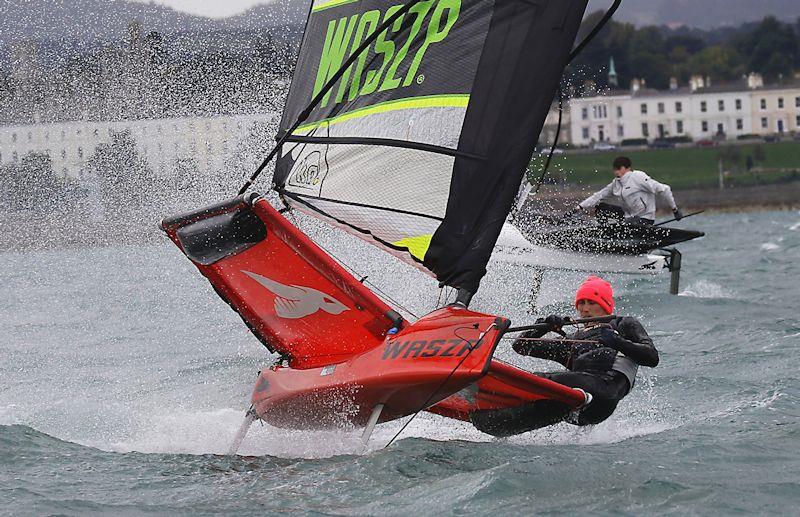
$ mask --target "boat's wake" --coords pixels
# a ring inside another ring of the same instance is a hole
[[[719,285],[710,281],[700,280],[691,284],[691,285],[681,292],[680,291],[679,296],[708,299],[732,299],[736,297],[735,294]]]
[[[478,431],[469,424],[426,413],[420,413],[402,433],[398,439],[416,438],[443,442],[452,441],[482,443],[504,443],[531,446],[612,444],[635,438],[669,432],[679,428],[723,418],[745,411],[769,409],[782,395],[776,389],[724,405],[712,412],[700,412],[690,415],[678,414],[667,404],[654,403],[652,390],[645,386],[643,391],[622,402],[618,412],[602,424],[586,427],[577,427],[567,424],[560,424],[509,438],[497,439]],[[224,454],[244,416],[244,411],[233,409],[219,409],[204,412],[188,411],[166,411],[148,416],[145,422],[136,422],[137,431],[124,440],[105,441],[93,438],[60,437],[58,432],[41,431],[35,426],[4,419],[0,427],[0,436],[7,446],[12,442],[15,449],[26,446],[41,447],[49,440],[70,443],[110,452],[125,453],[135,452],[157,454],[220,455]],[[323,431],[302,431],[282,429],[255,422],[239,450],[240,456],[264,456],[286,458],[319,459],[358,453],[362,429],[347,428]],[[367,453],[382,450],[392,439],[409,417],[378,426],[371,438]],[[9,415],[6,407],[0,414]]]

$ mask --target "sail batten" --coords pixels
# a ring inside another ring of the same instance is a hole
[[[552,100],[586,5],[586,0],[420,0],[407,4],[384,0],[319,0],[312,6],[280,131],[291,131],[277,161],[274,182],[289,202],[347,229],[435,275],[444,285],[476,290],[523,175]],[[387,26],[359,56],[355,54],[376,28]],[[293,130],[296,119],[308,115],[303,124]],[[341,69],[346,60],[353,62],[345,71]],[[328,91],[323,88],[339,77]],[[309,107],[312,98],[320,102]]]
[[[379,138],[359,137],[321,137],[299,136],[291,136],[286,139],[287,142],[325,144],[360,145],[367,145],[393,147],[398,147],[425,151],[457,157],[462,157],[474,160],[485,160],[485,157],[474,155],[455,149],[411,141]]]

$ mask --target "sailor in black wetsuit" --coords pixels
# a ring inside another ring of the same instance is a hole
[[[638,366],[656,367],[659,361],[658,353],[642,324],[634,317],[619,317],[609,323],[595,324],[566,337],[565,342],[526,340],[532,338],[539,338],[551,331],[560,331],[566,320],[560,316],[551,315],[543,320],[550,325],[546,330],[529,331],[514,342],[513,348],[519,354],[556,361],[566,367],[567,371],[536,374],[570,387],[582,389],[592,395],[591,402],[566,421],[579,425],[597,424],[608,418],[614,411],[619,401],[628,394],[634,383]],[[597,277],[591,276],[581,285],[576,294],[575,305],[582,319],[612,314],[614,307],[613,293],[609,283]]]

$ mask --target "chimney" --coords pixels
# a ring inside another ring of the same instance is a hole
[[[642,83],[639,78],[635,78],[631,80],[630,87],[631,93],[634,94],[638,92],[641,89]]]
[[[670,80],[669,85],[669,89],[672,90],[677,90],[678,88],[678,79],[675,77],[671,77]]]
[[[689,80],[690,90],[693,92],[697,90],[705,87],[705,81],[702,75],[692,75]]]
[[[710,88],[711,86],[711,78],[710,76],[706,76],[705,79],[705,86],[706,88]]]
[[[747,77],[747,85],[749,89],[755,89],[760,88],[764,86],[763,77],[759,73],[751,72]]]

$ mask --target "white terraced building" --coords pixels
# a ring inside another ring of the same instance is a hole
[[[159,177],[171,176],[180,160],[194,160],[200,173],[212,173],[229,165],[235,157],[241,160],[242,146],[250,136],[277,122],[275,114],[256,114],[258,115],[222,116],[202,118],[170,118],[106,122],[84,121],[0,126],[0,165],[18,163],[28,153],[47,153],[50,157],[54,172],[58,175],[80,178],[84,177],[86,162],[94,153],[98,145],[111,142],[112,133],[129,132],[136,145],[138,153]]]
[[[645,138],[651,141],[659,138],[685,136],[693,140],[714,139],[734,140],[741,135],[765,135],[800,131],[800,85],[765,85],[757,74],[752,74],[742,83],[709,87],[708,81],[698,77],[693,78],[689,87],[678,88],[674,81],[670,90],[655,90],[643,88],[640,81],[634,79],[631,89],[625,91],[613,90],[606,93],[571,99],[570,104],[570,138],[573,145],[589,145],[596,142],[619,143],[623,140]]]

